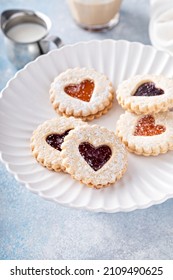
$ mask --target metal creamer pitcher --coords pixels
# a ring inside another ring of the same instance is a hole
[[[62,42],[60,38],[49,34],[51,26],[51,20],[47,16],[42,13],[29,10],[14,9],[2,12],[1,17],[1,29],[5,36],[5,43],[8,57],[11,62],[19,69],[26,65],[29,62],[33,60],[39,56],[46,53],[50,50],[50,42],[52,42],[58,47],[62,47]]]

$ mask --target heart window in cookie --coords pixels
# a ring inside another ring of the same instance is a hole
[[[152,82],[147,82],[142,84],[137,88],[137,89],[133,95],[134,96],[144,96],[148,97],[152,96],[156,96],[164,94],[164,91],[161,89],[156,87],[154,83]]]
[[[65,136],[67,136],[70,130],[65,131],[63,134],[51,134],[46,137],[46,141],[49,145],[55,149],[59,150],[60,152],[61,150],[61,145],[64,141]]]
[[[166,130],[166,128],[162,125],[155,125],[155,120],[153,116],[151,115],[147,115],[143,117],[137,122],[137,124],[134,132],[134,136],[153,136],[161,134],[165,132]]]
[[[94,88],[94,81],[87,79],[85,81],[84,79],[81,83],[77,84],[70,84],[66,86],[65,85],[64,91],[70,96],[74,98],[76,98],[86,102],[89,102],[92,96]]]
[[[84,142],[79,145],[79,151],[81,155],[90,167],[96,171],[103,167],[104,164],[111,158],[112,152],[109,146],[105,145],[99,146],[100,147],[95,147],[91,144],[87,142]]]

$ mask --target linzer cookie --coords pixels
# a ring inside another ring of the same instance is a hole
[[[58,171],[64,170],[64,167],[62,166],[61,149],[61,145],[63,142],[65,137],[68,135],[69,131],[73,130],[75,127],[80,126],[84,124],[86,125],[87,124],[78,119],[76,119],[72,117],[68,118],[62,117],[57,117],[57,118],[45,121],[44,123],[38,126],[38,127],[33,133],[31,140],[31,147],[33,156],[34,156],[39,163],[51,170]]]
[[[173,107],[173,80],[160,75],[159,76],[153,75],[138,75],[131,78],[122,82],[119,86],[117,90],[117,99],[119,103],[124,109],[137,114],[145,114],[163,112],[167,111],[169,108]]]
[[[52,103],[55,110],[59,113],[66,116],[73,116],[77,118],[81,118],[84,120],[91,120],[99,117],[107,112],[111,108],[114,97],[114,91],[111,83],[107,77],[103,74],[99,73],[92,69],[82,68],[76,68],[72,69],[69,69],[56,77],[51,85],[50,92],[50,99]]]
[[[69,133],[66,137],[62,146],[62,150],[61,154],[63,158],[63,162],[62,162],[65,167],[67,172],[72,175],[72,177],[90,187],[98,188],[106,187],[113,183],[117,180],[121,178],[126,170],[127,164],[127,152],[124,145],[120,141],[118,137],[114,133],[110,131],[105,128],[95,125],[91,126],[85,126],[79,127]]]
[[[169,150],[173,150],[173,112],[165,112],[156,114],[138,115],[127,112],[121,115],[117,123],[116,132],[117,135],[127,147],[129,151],[141,155],[148,156],[152,155],[155,156],[161,153],[165,153]]]

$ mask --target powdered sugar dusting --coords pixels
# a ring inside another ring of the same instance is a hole
[[[147,117],[144,115],[139,116],[128,112],[126,112],[121,115],[119,120],[117,123],[116,131],[118,135],[122,138],[123,142],[127,144],[130,149],[131,147],[134,151],[141,153],[145,152],[149,155],[153,153],[157,150],[159,155],[159,153],[164,151],[165,152],[170,148],[172,148],[173,144],[172,140],[173,138],[173,112],[168,112],[153,114],[152,117],[153,117],[155,121],[154,125],[156,126],[160,126],[165,128],[163,132],[161,134],[148,136],[148,135],[139,136],[134,133],[137,125],[142,118]]]
[[[94,114],[108,106],[112,97],[113,88],[110,82],[106,76],[92,69],[82,68],[76,68],[72,69],[69,69],[61,74],[57,77],[55,79],[51,86],[50,93],[53,98],[53,104],[55,108],[57,103],[60,111],[66,111],[67,107],[69,112],[74,112],[74,115],[79,114],[83,116]],[[74,98],[68,95],[63,89],[71,84],[79,84],[85,80],[92,80],[94,83],[94,89],[89,103],[81,100],[77,98]],[[100,108],[101,105],[101,109]]]
[[[49,145],[46,141],[47,136],[53,134],[61,134],[68,130],[72,129],[76,127],[84,124],[84,122],[79,119],[76,119],[72,117],[68,118],[64,117],[58,117],[53,119],[45,121],[43,124],[39,125],[37,129],[33,132],[33,135],[31,139],[31,146],[33,154],[37,159],[37,160],[45,166],[49,167],[49,168],[57,170],[59,168],[61,168],[62,164],[61,151],[58,150]]]
[[[162,75],[137,75],[129,79],[124,81],[118,86],[117,93],[117,97],[118,101],[123,108],[128,110],[137,114],[148,113],[153,113],[162,112],[167,110],[173,106],[173,80]],[[164,92],[165,93],[160,95],[154,96],[134,96],[134,95],[136,91],[139,87],[140,86],[145,83],[150,83],[152,82],[155,84],[156,88],[161,88]]]
[[[86,184],[99,185],[106,185],[114,182],[119,178],[126,168],[127,162],[127,154],[125,149],[120,140],[116,137],[114,133],[109,131],[105,128],[100,127],[96,125],[91,126],[84,126],[80,128],[76,128],[75,130],[70,132],[62,145],[62,157],[64,158],[63,163],[67,168],[67,171],[71,174],[78,180],[82,181]],[[107,145],[112,150],[112,155],[108,162],[104,165],[97,172],[92,169],[83,158],[80,153],[78,147],[83,142],[87,142],[91,144],[96,147],[103,145]]]

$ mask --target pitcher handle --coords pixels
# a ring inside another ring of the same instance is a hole
[[[51,42],[58,48],[62,47],[64,45],[62,41],[58,36],[52,35],[48,35],[39,42],[39,46],[42,54],[48,53],[47,52],[47,42]]]

